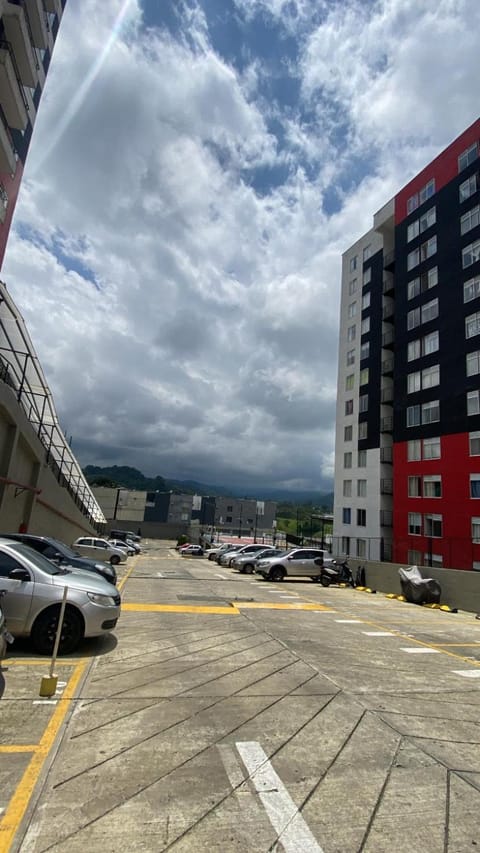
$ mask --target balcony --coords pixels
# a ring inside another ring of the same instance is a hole
[[[380,510],[380,527],[393,527],[393,515],[392,511],[388,510]]]
[[[395,250],[383,254],[383,266],[384,270],[388,270],[393,272],[395,265]]]
[[[385,295],[394,292],[394,277],[391,273],[385,272],[383,279],[383,294]]]
[[[28,118],[26,102],[17,66],[14,58],[12,49],[9,43],[4,41],[0,41],[0,100],[8,126],[20,130],[24,130],[27,124]]]
[[[382,318],[384,322],[394,322],[394,307],[393,303],[388,303],[383,306],[382,313]]]
[[[393,495],[393,479],[380,479],[380,493],[386,495]]]
[[[23,7],[20,2],[16,3],[12,0],[6,6],[3,18],[5,35],[6,39],[11,45],[17,66],[20,79],[23,85],[34,88],[38,81],[38,72],[39,64],[34,51],[33,36],[28,18]]]
[[[382,335],[382,347],[388,349],[393,349],[395,342],[395,335],[393,329],[390,329]]]
[[[394,359],[390,358],[382,361],[381,366],[381,375],[393,375],[394,367]]]
[[[38,48],[45,50],[48,46],[48,35],[46,14],[42,0],[25,0],[25,7],[30,23],[34,45]]]
[[[60,0],[45,0],[45,7],[48,13],[55,13],[60,20],[63,12],[62,7]]]
[[[394,398],[393,386],[389,386],[381,389],[381,403],[385,404],[392,403]]]
[[[380,419],[380,433],[393,433],[393,416],[387,416]]]
[[[380,448],[380,461],[385,464],[393,464],[393,450],[392,446],[385,446]]]
[[[14,146],[10,131],[2,109],[0,106],[0,172],[5,173],[14,174],[16,170],[16,155]]]
[[[5,221],[8,204],[8,194],[2,182],[0,182],[0,223],[3,223]]]

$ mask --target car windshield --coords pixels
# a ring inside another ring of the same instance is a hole
[[[54,539],[49,539],[49,544],[53,547],[57,548],[59,552],[64,556],[69,557],[74,557],[78,555],[68,546],[64,543]]]
[[[286,551],[280,551],[273,554],[274,553],[266,553],[264,556],[264,558],[268,558],[272,556],[285,556],[290,553],[290,550]]]
[[[49,560],[23,543],[12,543],[9,547],[14,552],[16,552],[23,557],[27,558],[29,562],[47,574],[51,575],[66,574],[70,572],[66,569],[60,568],[54,564]]]

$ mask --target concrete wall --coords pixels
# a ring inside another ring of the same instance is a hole
[[[442,589],[441,602],[466,611],[480,613],[480,572],[464,571],[449,569],[437,569],[426,567],[419,567],[423,577],[433,578],[439,581]],[[402,594],[398,569],[408,567],[404,564],[384,563],[353,558],[349,558],[349,563],[354,575],[358,566],[365,566],[367,586],[380,592]]]
[[[95,529],[77,505],[68,490],[59,483],[46,461],[46,451],[17,401],[11,388],[0,381],[0,532],[18,532],[20,525],[26,525],[29,532],[41,535],[51,535],[69,544],[81,535],[96,533]]]

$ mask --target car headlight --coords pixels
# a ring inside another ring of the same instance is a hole
[[[87,596],[93,603],[104,606],[115,606],[115,599],[111,596],[105,595],[89,592],[87,592]]]

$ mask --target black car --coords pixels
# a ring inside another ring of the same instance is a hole
[[[20,533],[16,534],[0,534],[2,538],[11,539],[25,544],[59,566],[76,568],[85,571],[90,571],[99,574],[110,583],[116,585],[117,579],[117,575],[115,569],[111,564],[82,557],[77,554],[68,546],[64,543],[51,537],[46,537]]]

